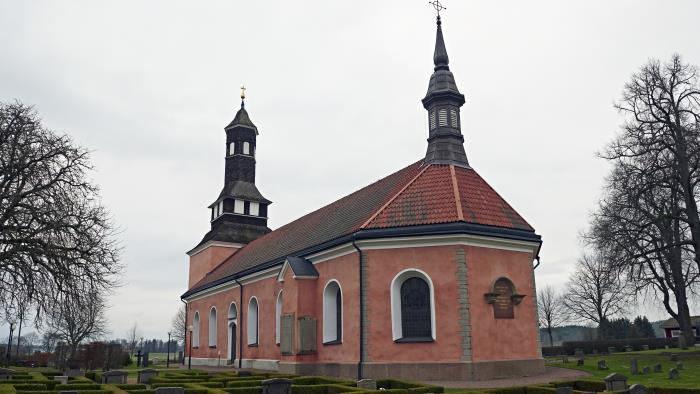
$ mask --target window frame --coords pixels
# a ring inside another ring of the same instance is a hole
[[[191,340],[193,349],[194,348],[199,348],[200,342],[200,323],[201,325],[200,316],[198,310],[194,313],[192,325],[193,325],[193,331],[192,331],[190,340]]]
[[[259,336],[260,330],[259,323],[260,309],[259,302],[256,296],[252,296],[249,300],[248,307],[247,321],[246,328],[246,333],[247,345],[250,347],[257,347],[259,343]],[[253,301],[255,301],[255,318],[253,321],[251,318],[252,314],[251,309]],[[253,338],[254,342],[251,342],[251,330],[252,326],[255,330],[255,337]]]
[[[344,319],[343,296],[342,288],[338,280],[332,279],[325,284],[323,292],[322,317],[322,341],[323,345],[330,345],[341,344],[343,341],[343,327]],[[329,294],[329,290],[335,292]]]
[[[409,268],[401,271],[395,275],[391,282],[390,292],[392,331],[392,338],[396,343],[419,342],[431,342],[436,340],[436,317],[434,287],[432,280],[426,272],[417,268]],[[406,280],[415,277],[422,279],[427,283],[429,288],[431,333],[430,337],[403,337],[401,305],[401,286]]]
[[[218,312],[215,306],[212,306],[210,309],[208,324],[208,346],[211,348],[216,348],[217,344],[217,332],[218,316]],[[212,322],[212,315],[213,317],[213,325]]]

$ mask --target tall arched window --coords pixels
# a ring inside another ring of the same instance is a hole
[[[280,344],[281,330],[281,320],[283,301],[283,290],[280,290],[279,294],[278,294],[276,302],[275,315],[275,326],[276,344]]]
[[[392,280],[391,287],[392,329],[393,339],[398,342],[407,342],[430,341],[435,339],[435,315],[434,292],[431,280],[425,272],[417,269],[403,270]]]
[[[191,339],[193,348],[194,347],[199,347],[200,341],[200,320],[199,313],[197,310],[194,315],[193,322],[193,330],[191,335],[192,337]]]
[[[217,343],[217,311],[215,307],[211,307],[209,316],[208,335],[208,343],[209,347],[216,347]]]
[[[229,146],[229,155],[234,155],[235,151],[235,142],[231,142]]]
[[[334,280],[329,281],[324,290],[323,297],[323,343],[326,344],[340,343],[342,340],[342,293],[338,282]]]
[[[249,155],[250,153],[250,143],[248,142],[244,142],[243,145],[243,154]]]
[[[258,314],[259,310],[257,298],[252,297],[249,302],[247,318],[247,341],[249,346],[258,344],[259,325],[258,320]]]

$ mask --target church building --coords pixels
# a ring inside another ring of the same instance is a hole
[[[470,380],[543,373],[544,367],[539,342],[534,271],[542,238],[476,171],[466,157],[459,110],[465,102],[451,71],[438,15],[433,71],[422,103],[428,115],[428,136],[425,156],[378,181],[273,231],[267,225],[271,202],[255,185],[257,128],[251,120],[244,103],[226,128],[224,187],[211,205],[211,229],[189,253],[189,288],[181,297],[186,304],[188,332],[185,350],[193,365],[225,365],[299,374],[330,375],[351,378],[401,378],[415,380]]]

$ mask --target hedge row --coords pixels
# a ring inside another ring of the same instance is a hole
[[[607,353],[609,347],[615,347],[617,352],[624,352],[626,346],[631,346],[633,350],[640,351],[644,349],[643,346],[646,345],[653,349],[665,348],[665,346],[674,347],[678,347],[678,338],[638,338],[634,339],[605,340],[583,341],[571,341],[563,342],[561,346],[553,347],[542,347],[543,355],[548,356],[560,355],[564,354],[571,355],[575,354],[576,349],[581,349],[587,354],[592,354],[594,351],[600,353]]]

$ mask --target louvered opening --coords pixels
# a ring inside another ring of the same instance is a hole
[[[448,125],[447,114],[447,110],[445,109],[440,109],[438,112],[438,118],[439,126],[441,127],[446,126]]]
[[[429,115],[429,126],[431,130],[435,129],[436,127],[436,120],[435,111],[431,111]]]
[[[450,110],[451,120],[451,126],[454,128],[458,128],[458,115],[456,110],[452,109]]]

